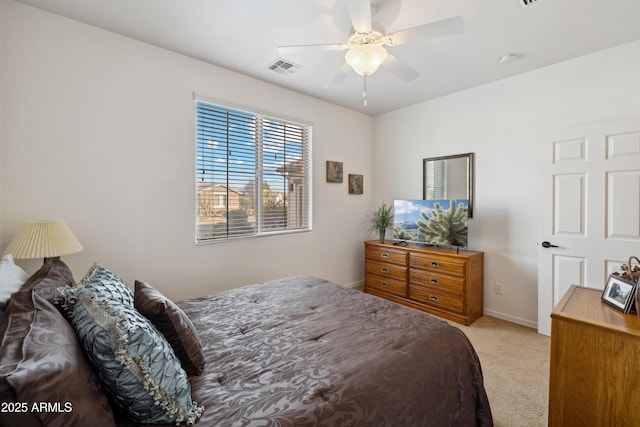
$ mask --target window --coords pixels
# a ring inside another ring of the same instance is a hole
[[[219,208],[223,208],[227,206],[226,199],[227,201],[227,195],[225,194],[214,194],[214,207]]]
[[[196,243],[225,239],[311,230],[311,126],[213,104],[203,100],[196,100],[197,119],[196,124],[196,193]]]

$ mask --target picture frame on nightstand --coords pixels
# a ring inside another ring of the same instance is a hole
[[[602,294],[601,300],[619,310],[625,313],[630,313],[635,307],[635,294],[637,291],[637,284],[621,278],[618,275],[610,274]]]

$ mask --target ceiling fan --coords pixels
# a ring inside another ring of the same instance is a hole
[[[352,24],[353,31],[346,43],[332,44],[279,46],[279,54],[285,54],[315,51],[347,51],[345,55],[345,62],[325,86],[329,87],[338,84],[352,70],[364,77],[364,89],[363,93],[364,105],[367,106],[366,93],[366,79],[381,66],[391,71],[403,81],[408,82],[418,77],[419,73],[415,70],[389,53],[385,47],[393,47],[414,41],[440,37],[461,33],[464,28],[463,18],[458,16],[398,31],[387,35],[384,30],[372,22],[372,9],[370,0],[345,0]]]

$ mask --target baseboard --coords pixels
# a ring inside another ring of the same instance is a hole
[[[538,326],[536,322],[532,322],[529,320],[509,315],[491,310],[484,309],[483,314],[507,321],[524,326],[537,330]]]
[[[360,288],[361,290],[364,286],[364,280],[359,281],[348,284],[344,284],[343,286],[356,289]]]

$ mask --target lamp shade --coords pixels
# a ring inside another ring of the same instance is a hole
[[[63,220],[41,220],[26,222],[6,248],[2,254],[12,254],[14,259],[46,258],[71,254],[81,252],[84,248]]]
[[[388,55],[387,51],[381,46],[377,44],[363,44],[351,48],[345,55],[345,60],[352,68],[356,73],[362,76],[368,76],[374,73],[386,59]]]

